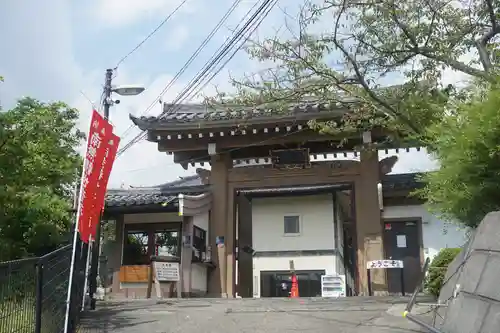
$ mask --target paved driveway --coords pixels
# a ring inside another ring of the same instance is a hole
[[[97,333],[112,332],[135,333],[168,333],[175,332],[192,333],[281,332],[313,332],[346,333],[361,332],[366,333],[421,332],[420,328],[403,318],[402,313],[407,299],[395,298],[373,298],[351,297],[337,300],[327,299],[190,299],[153,301],[155,300],[136,300],[132,301],[100,303],[97,311],[89,312],[83,321],[80,333]]]

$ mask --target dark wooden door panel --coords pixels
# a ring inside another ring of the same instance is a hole
[[[394,222],[386,221],[384,227],[384,246],[386,259],[401,260],[404,262],[404,270],[405,292],[410,293],[414,290],[418,282],[420,270],[420,234],[419,221],[400,221]],[[389,293],[401,293],[400,269],[388,269],[387,273]]]

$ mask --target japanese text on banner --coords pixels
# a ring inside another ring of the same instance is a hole
[[[89,219],[89,223],[88,227],[89,233],[94,239],[96,235],[97,225],[99,223],[100,215],[104,207],[104,204],[107,186],[112,168],[117,152],[120,140],[120,138],[114,134],[111,133],[103,143],[105,150],[104,157],[99,168],[99,172],[93,204],[92,213]]]
[[[100,167],[105,156],[105,151],[106,145],[103,144],[109,137],[112,133],[112,125],[100,115],[97,111],[93,110],[90,128],[88,135],[87,148],[84,161],[84,165],[82,179],[82,186],[80,191],[79,210],[79,218],[78,223],[81,240],[87,243],[90,235],[89,224],[91,218],[94,205],[95,194],[97,190],[97,183],[100,172]]]

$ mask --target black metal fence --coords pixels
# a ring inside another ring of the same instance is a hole
[[[72,246],[68,245],[41,257],[0,263],[0,333],[64,333],[72,250]],[[78,244],[75,259],[75,268],[70,300],[70,311],[68,332],[75,332],[79,320],[82,302],[86,260],[86,254]]]

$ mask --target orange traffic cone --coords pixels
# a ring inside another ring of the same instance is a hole
[[[299,291],[297,278],[295,274],[292,274],[292,283],[290,295],[290,298],[299,298]]]

